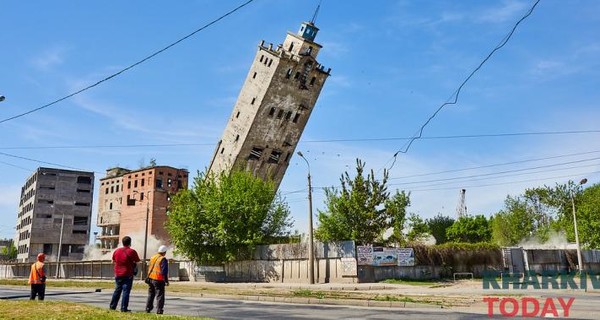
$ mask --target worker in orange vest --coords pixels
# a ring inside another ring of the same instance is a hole
[[[168,271],[168,261],[165,255],[167,251],[167,247],[165,245],[161,245],[158,250],[158,251],[150,260],[150,265],[147,276],[146,282],[149,286],[148,291],[148,295],[146,305],[146,312],[151,312],[154,307],[154,300],[156,295],[157,305],[157,314],[163,314],[165,295],[165,286],[169,286]]]
[[[40,252],[37,256],[37,261],[31,265],[31,269],[28,282],[31,286],[30,300],[35,300],[36,296],[38,296],[38,300],[44,300],[45,294],[46,272],[44,264],[45,258],[45,254]]]

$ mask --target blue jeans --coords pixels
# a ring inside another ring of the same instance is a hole
[[[128,277],[124,276],[122,277],[115,277],[115,288],[110,304],[110,309],[116,310],[122,292],[123,295],[121,303],[121,311],[128,310],[129,297],[133,282],[133,276]]]

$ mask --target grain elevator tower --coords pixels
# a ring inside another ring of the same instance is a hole
[[[218,143],[208,171],[215,174],[235,168],[244,169],[263,179],[273,179],[277,188],[282,180],[294,151],[331,69],[326,70],[316,59],[322,46],[314,42],[319,29],[315,26],[314,21],[302,23],[297,33],[288,33],[283,43],[275,47],[262,41],[258,46],[258,50],[235,105],[221,139]]]

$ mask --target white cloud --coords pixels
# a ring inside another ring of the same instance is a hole
[[[477,19],[478,22],[491,23],[502,23],[502,22],[515,20],[519,16],[521,16],[524,12],[525,8],[527,7],[527,3],[520,1],[508,0],[503,2],[501,7],[492,8],[480,13]]]
[[[67,49],[63,47],[55,46],[57,47],[49,48],[42,52],[36,57],[31,60],[32,65],[41,70],[45,71],[49,70],[54,67],[63,63],[65,54],[66,56]]]

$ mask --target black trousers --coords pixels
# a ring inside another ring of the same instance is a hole
[[[152,280],[148,285],[149,286],[148,291],[148,295],[146,305],[146,311],[149,312],[153,310],[154,306],[154,300],[156,296],[156,301],[157,313],[163,313],[164,304],[165,298],[165,281]]]
[[[45,284],[31,284],[30,300],[35,300],[37,294],[38,297],[38,300],[44,300],[45,294]]]

